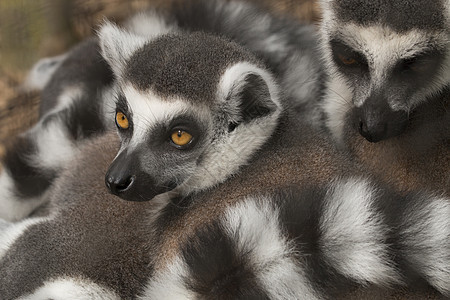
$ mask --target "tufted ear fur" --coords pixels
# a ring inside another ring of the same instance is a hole
[[[246,63],[239,63],[227,69],[222,78],[219,87],[219,96],[227,109],[230,121],[235,126],[241,123],[247,123],[259,118],[269,115],[276,111],[280,106],[277,86],[271,75],[265,70],[253,65]]]
[[[114,24],[108,21],[105,21],[98,33],[102,56],[109,64],[116,76],[120,77],[128,59],[147,42],[146,38],[134,34],[119,28]]]

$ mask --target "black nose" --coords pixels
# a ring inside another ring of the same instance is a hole
[[[408,116],[407,112],[402,110],[396,111],[392,110],[387,103],[378,101],[374,103],[368,102],[363,104],[363,106],[355,109],[354,119],[358,132],[368,141],[374,143],[394,137],[403,133],[408,123]]]
[[[384,139],[386,135],[386,131],[387,127],[385,123],[379,122],[368,122],[364,120],[360,119],[359,122],[359,133],[370,142],[375,143],[380,141]]]
[[[111,193],[115,195],[119,195],[127,191],[134,185],[135,181],[135,177],[134,175],[132,176],[120,177],[106,176],[105,181],[107,187],[110,191]]]

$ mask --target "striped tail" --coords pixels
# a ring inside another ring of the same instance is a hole
[[[98,45],[96,40],[92,39],[82,43],[70,52],[58,58],[55,64],[60,67],[48,67],[51,79],[47,79],[42,94],[41,109],[41,119],[37,124],[26,132],[12,140],[7,147],[0,174],[0,217],[10,221],[17,221],[27,216],[47,201],[45,194],[59,173],[76,154],[80,143],[87,139],[102,133],[109,127],[114,126],[113,116],[109,116],[108,112],[113,111],[112,104],[107,103],[108,94],[111,90],[112,74],[108,66],[98,51]],[[39,68],[45,61],[38,63],[35,69]],[[80,69],[81,61],[84,67]],[[109,124],[106,117],[110,119]]]
[[[333,298],[358,286],[377,286],[383,288],[416,284],[421,281],[430,285],[446,296],[450,296],[450,199],[423,195],[397,196],[361,178],[336,181],[324,188],[313,188],[302,190],[292,188],[268,197],[249,198],[228,210],[222,219],[199,231],[194,236],[168,268],[158,273],[149,283],[142,299],[182,298],[279,299],[322,299]]]

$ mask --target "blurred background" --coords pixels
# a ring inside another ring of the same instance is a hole
[[[2,145],[11,137],[27,129],[37,121],[37,108],[39,104],[39,93],[22,93],[19,88],[31,66],[41,57],[53,56],[63,53],[79,41],[94,34],[98,25],[104,17],[119,23],[135,12],[151,7],[168,5],[171,0],[0,0],[0,157],[4,151]],[[304,22],[315,22],[318,18],[318,6],[315,0],[250,0],[268,8],[278,14],[286,14],[295,17]]]

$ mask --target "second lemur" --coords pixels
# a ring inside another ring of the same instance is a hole
[[[450,5],[448,0],[426,1],[415,0],[410,1],[322,0],[323,19],[321,25],[321,46],[328,75],[324,100],[325,124],[337,142],[350,148],[358,158],[387,180],[399,185],[402,190],[407,190],[414,186],[449,193],[450,177]]]

